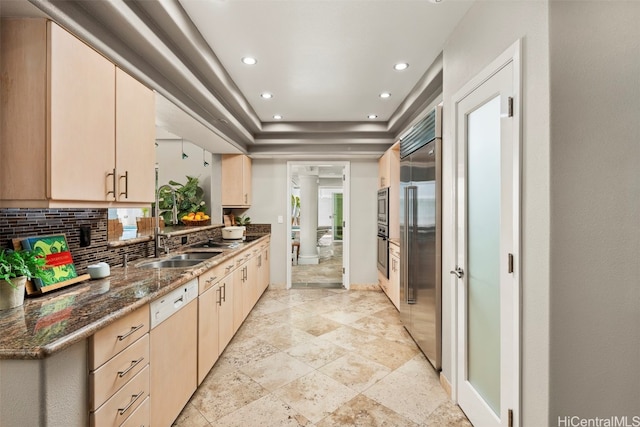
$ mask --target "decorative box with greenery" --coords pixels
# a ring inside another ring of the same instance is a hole
[[[40,256],[33,251],[25,250],[20,250],[16,251],[10,250],[0,249],[0,310],[5,309],[12,308],[23,304],[25,291],[24,290],[26,280],[34,277],[45,278],[49,271],[45,267],[46,262],[45,258]]]

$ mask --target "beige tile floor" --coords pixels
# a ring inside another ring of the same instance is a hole
[[[291,276],[291,281],[294,288],[307,286],[314,287],[331,284],[339,285],[335,287],[341,287],[342,283],[342,271],[343,263],[342,252],[342,242],[331,242],[329,238],[329,241],[322,244],[319,248],[319,264],[305,265],[296,264],[292,265]]]
[[[348,291],[336,289],[314,289],[276,290],[270,289],[264,294],[229,345],[174,424],[178,427],[224,427],[228,426],[257,427],[297,426],[323,427],[344,426],[372,427],[447,426],[470,426],[462,411],[449,400],[439,383],[437,375],[400,323],[398,313],[383,293],[371,291]]]

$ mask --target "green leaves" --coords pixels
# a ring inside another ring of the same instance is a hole
[[[241,226],[245,226],[251,223],[251,218],[244,215],[241,216],[236,216],[235,219],[236,224]]]
[[[10,279],[22,276],[26,276],[28,278],[45,276],[47,273],[44,268],[46,264],[46,260],[32,251],[24,250],[16,251],[0,249],[0,278],[10,283]]]
[[[159,206],[161,214],[166,224],[171,224],[172,211],[174,204],[174,193],[175,195],[175,202],[179,220],[185,215],[192,212],[208,212],[204,200],[204,190],[198,185],[199,181],[199,177],[194,177],[186,176],[187,182],[184,184],[171,180],[166,184],[159,188]]]

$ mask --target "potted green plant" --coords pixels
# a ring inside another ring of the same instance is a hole
[[[0,249],[0,310],[4,310],[22,305],[24,301],[25,289],[26,280],[35,277],[43,277],[46,260],[33,251],[25,250],[20,250],[16,251],[10,250]]]
[[[199,185],[199,177],[194,177],[186,176],[187,180],[185,184],[170,180],[168,184],[161,186],[158,190],[160,215],[162,216],[166,224],[170,224],[174,225],[178,224],[183,217],[200,212],[206,214],[207,208],[204,199],[204,191]],[[174,213],[177,218],[178,222],[174,224],[172,220]],[[209,219],[208,214],[206,219]]]
[[[246,241],[246,226],[251,223],[251,218],[245,215],[240,215],[242,216],[235,216],[234,220],[235,220],[236,225],[241,227],[244,230],[242,231],[243,235],[242,239]]]
[[[245,215],[241,215],[243,216],[235,216],[235,221],[236,225],[243,226],[245,226],[251,223],[251,218]]]

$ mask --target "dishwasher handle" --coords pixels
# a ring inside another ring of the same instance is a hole
[[[174,301],[173,305],[175,309],[177,309],[181,307],[184,303],[184,296],[185,295],[181,296],[175,300]]]

